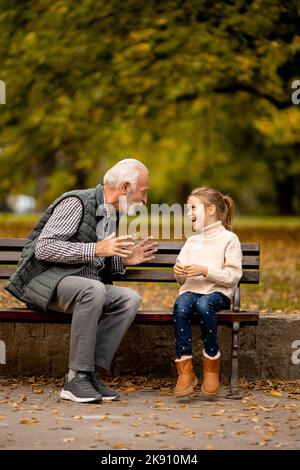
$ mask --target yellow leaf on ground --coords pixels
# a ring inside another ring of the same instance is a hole
[[[222,410],[217,411],[213,413],[213,416],[220,416],[224,414],[225,410],[226,409],[222,409]]]
[[[193,429],[188,428],[184,430],[183,435],[186,435],[191,437],[195,435],[195,431],[191,430]]]
[[[39,422],[39,420],[35,418],[32,418],[28,419],[22,419],[20,422],[20,424],[35,424]]]
[[[127,387],[125,390],[125,392],[135,392],[137,389],[134,387]]]
[[[169,395],[173,392],[168,388],[161,387],[160,390],[159,394],[163,396],[165,395]]]
[[[266,441],[260,441],[259,444],[261,446],[265,446],[267,444]]]
[[[115,449],[126,449],[128,448],[124,445],[126,444],[120,443],[116,444],[114,446]]]
[[[73,442],[75,439],[72,437],[68,437],[70,438],[63,438],[62,441],[66,443],[71,442]]]
[[[251,417],[251,422],[257,423],[258,421],[259,423],[259,418],[257,417],[253,417],[252,419]]]
[[[282,397],[282,393],[279,392],[275,390],[271,390],[270,392],[271,396],[276,397]]]

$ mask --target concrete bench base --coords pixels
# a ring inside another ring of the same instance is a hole
[[[269,378],[300,379],[300,314],[266,314],[260,316],[259,324],[242,329],[239,338],[240,345],[239,358],[239,376],[249,378]],[[34,375],[61,376],[67,371],[70,327],[69,325],[17,323],[0,323],[0,376]],[[132,374],[160,376],[175,376],[174,357],[174,341],[172,325],[133,325],[128,332],[121,345],[114,361],[113,370],[115,374]],[[231,329],[225,326],[219,326],[220,346],[223,358],[222,363],[222,375],[228,378],[230,370],[231,348]],[[194,324],[193,334],[195,357],[194,361],[197,373],[201,375],[202,363],[201,353],[202,347],[199,330]],[[6,348],[5,360],[7,364],[2,364],[4,356],[4,344]]]

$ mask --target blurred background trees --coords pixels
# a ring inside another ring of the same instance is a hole
[[[300,207],[300,106],[291,104],[292,81],[300,78],[300,3],[295,0],[247,0],[225,1],[203,0],[166,0],[162,1],[118,0],[34,0],[2,0],[0,6],[0,79],[5,81],[7,90],[6,105],[0,105],[0,200],[4,201],[9,194],[23,193],[36,197],[41,208],[66,190],[92,186],[98,183],[107,168],[119,159],[129,156],[138,158],[148,165],[151,175],[150,202],[184,202],[190,188],[201,185],[210,185],[230,194],[236,199],[239,212],[246,214],[296,214]]]

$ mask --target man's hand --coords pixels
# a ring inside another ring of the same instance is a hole
[[[134,245],[133,239],[131,235],[125,236],[115,237],[115,233],[112,233],[111,235],[104,239],[96,243],[95,256],[99,257],[103,257],[116,256],[126,259],[132,253],[131,249]]]
[[[136,265],[153,260],[156,257],[152,255],[157,252],[156,246],[159,244],[156,242],[149,243],[149,239],[153,237],[149,236],[140,242],[134,245],[130,253],[127,257],[123,262],[124,266],[132,266]]]
[[[185,265],[186,275],[188,277],[203,275],[201,276],[207,276],[208,268],[205,266],[193,264],[191,265]]]

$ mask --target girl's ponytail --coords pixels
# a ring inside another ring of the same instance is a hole
[[[225,209],[224,213],[222,215],[222,222],[225,228],[229,230],[232,230],[232,221],[234,213],[235,208],[234,203],[231,197],[227,195],[224,195],[223,198]]]

